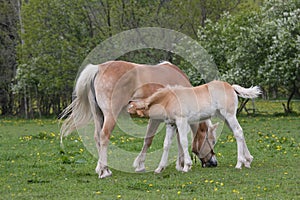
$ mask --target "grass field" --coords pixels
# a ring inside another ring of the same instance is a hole
[[[24,120],[18,119],[0,119],[0,199],[299,199],[300,195],[300,102],[293,102],[293,108],[296,113],[290,116],[283,116],[281,102],[275,101],[271,102],[259,101],[257,105],[257,114],[248,116],[244,114],[238,117],[240,123],[244,130],[246,141],[249,149],[254,158],[251,169],[238,170],[234,168],[236,161],[236,142],[228,128],[224,128],[215,148],[219,164],[217,168],[201,168],[199,161],[193,164],[192,172],[186,173],[176,172],[175,163],[171,163],[162,174],[156,175],[152,172],[144,173],[135,173],[132,167],[132,173],[111,169],[114,176],[100,181],[94,171],[97,161],[86,149],[78,135],[74,133],[65,139],[65,151],[62,151],[59,145],[59,126],[57,120],[49,119]],[[134,151],[140,150],[142,143],[142,139],[132,139],[116,127],[112,140],[113,144]],[[159,134],[155,139],[152,149],[161,148],[163,141],[163,134]],[[145,124],[145,120],[138,119],[136,123]],[[119,158],[121,162],[124,158]]]

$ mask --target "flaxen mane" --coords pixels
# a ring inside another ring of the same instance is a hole
[[[148,109],[151,105],[160,103],[162,99],[167,96],[172,96],[174,93],[174,89],[181,88],[185,88],[182,86],[178,85],[172,86],[168,85],[164,88],[161,88],[159,89],[149,97],[145,100],[145,109]]]

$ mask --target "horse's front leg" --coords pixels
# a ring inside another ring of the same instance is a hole
[[[177,141],[178,151],[178,155],[176,163],[176,169],[179,171],[183,171],[184,165],[184,156],[182,147],[180,141],[180,137],[178,131],[177,132]]]
[[[172,140],[176,131],[176,126],[173,124],[166,124],[166,134],[164,142],[164,147],[162,157],[158,167],[155,171],[155,173],[160,173],[164,170],[167,165],[168,157],[169,150],[171,146]]]
[[[180,119],[176,119],[176,123],[178,131],[180,143],[183,151],[184,162],[184,166],[182,170],[184,172],[188,172],[191,168],[192,163],[190,155],[188,151],[188,134],[190,131],[191,130],[187,120],[186,118],[178,118]]]
[[[180,142],[180,138],[179,134],[177,134],[178,150],[178,155],[176,163],[176,169],[179,171],[183,171],[184,165],[184,156],[182,147]],[[193,136],[193,140],[194,139],[197,133],[197,130],[199,126],[199,124],[192,124],[190,125],[192,132]]]
[[[146,153],[149,147],[151,146],[153,138],[159,125],[161,122],[160,120],[156,120],[150,119],[148,124],[147,129],[146,135],[144,139],[144,143],[141,151],[135,160],[133,164],[133,168],[134,167],[136,172],[144,172],[145,170],[145,165]]]

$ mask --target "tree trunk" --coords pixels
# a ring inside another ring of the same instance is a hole
[[[285,113],[288,114],[292,112],[291,103],[291,101],[293,97],[296,92],[297,88],[296,89],[296,85],[294,82],[293,87],[293,88],[292,92],[289,97],[287,103],[287,107],[283,102],[282,104],[284,108]]]

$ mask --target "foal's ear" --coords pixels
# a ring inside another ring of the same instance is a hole
[[[210,126],[209,128],[209,132],[213,133],[214,137],[216,138],[216,131],[218,127],[219,123],[218,121],[217,123]]]
[[[216,130],[218,128],[219,122],[215,123],[217,124],[213,124],[211,128],[213,129],[211,130]]]

